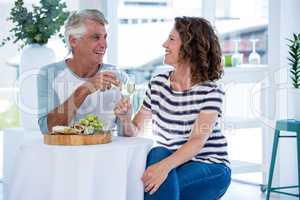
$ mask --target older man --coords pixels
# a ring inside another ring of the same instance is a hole
[[[88,9],[71,14],[65,25],[65,39],[69,48],[72,57],[59,62],[42,67],[38,77],[38,93],[39,115],[39,124],[42,134],[51,131],[52,127],[58,125],[69,125],[73,122],[77,122],[87,114],[94,114],[104,121],[107,127],[114,123],[115,117],[113,114],[113,109],[121,94],[117,88],[111,86],[118,86],[120,82],[126,80],[126,74],[113,72],[114,66],[103,63],[103,58],[107,48],[107,33],[106,29],[107,21],[101,12],[97,10]]]

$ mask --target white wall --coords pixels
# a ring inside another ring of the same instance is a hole
[[[78,10],[79,6],[79,1],[77,0],[65,0],[68,10],[72,11],[77,10]]]
[[[18,49],[18,45],[11,42],[8,42],[6,45],[0,48],[0,87],[13,87],[15,84],[16,79],[17,75],[17,68],[11,66],[6,63],[10,61],[19,53],[17,49]],[[1,42],[3,38],[5,38],[12,35],[8,32],[12,27],[12,23],[6,19],[10,16],[9,15],[10,10],[13,6],[14,1],[10,1],[6,0],[8,1],[0,1],[0,24],[1,28],[0,35],[0,40]],[[0,98],[4,98],[6,97],[1,94],[0,93]]]

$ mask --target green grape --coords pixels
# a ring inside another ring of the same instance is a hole
[[[87,115],[86,115],[84,119],[87,119],[92,116],[89,114]]]
[[[95,120],[95,116],[91,115],[89,115],[85,118],[90,122],[96,121]]]
[[[80,120],[80,124],[86,127],[85,130],[85,134],[93,134],[102,130],[104,126],[103,122],[99,119],[98,118],[96,115],[88,114],[90,115],[86,115],[85,118]]]
[[[101,130],[99,127],[93,127],[95,128],[95,132],[97,132]]]
[[[81,125],[88,126],[89,125],[89,121],[85,119],[81,119],[80,122]]]
[[[98,122],[93,121],[95,122],[91,122],[90,125],[95,128],[95,126],[96,128],[98,124],[96,123]]]

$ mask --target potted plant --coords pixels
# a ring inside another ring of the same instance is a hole
[[[298,105],[300,101],[300,33],[296,34],[294,33],[292,38],[291,39],[287,39],[288,41],[289,54],[288,59],[288,63],[290,67],[289,69],[291,81],[292,81],[292,88],[289,89],[288,100],[289,104],[288,107],[289,117],[300,120],[300,106]]]
[[[31,44],[36,44],[43,45],[47,43],[51,36],[59,32],[60,29],[69,14],[66,10],[66,4],[60,0],[40,0],[40,5],[38,6],[32,5],[32,11],[29,11],[24,5],[24,0],[16,0],[13,7],[10,11],[10,16],[7,18],[13,23],[14,27],[10,31],[12,35],[3,39],[1,46],[5,45],[7,41],[13,40],[13,43],[20,43],[20,47],[22,48],[26,45]]]
[[[37,87],[36,80],[40,67],[56,61],[56,58],[54,50],[46,46],[49,39],[55,34],[59,33],[62,26],[70,13],[66,9],[66,4],[60,0],[40,0],[39,5],[32,5],[32,9],[27,9],[24,5],[24,0],[15,0],[14,6],[10,11],[10,15],[8,18],[13,24],[13,28],[10,29],[11,36],[7,37],[3,40],[1,46],[5,45],[8,41],[12,41],[14,43],[18,43],[22,50],[20,60],[18,85],[19,89],[19,107],[22,126],[26,129],[38,129],[37,116],[38,118],[37,93]]]

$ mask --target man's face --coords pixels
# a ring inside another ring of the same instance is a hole
[[[79,57],[82,59],[87,59],[86,61],[93,64],[94,65],[98,65],[102,63],[103,62],[103,58],[106,51],[107,45],[107,36],[106,27],[103,25],[96,22],[92,20],[86,20],[85,23],[86,33],[78,40],[75,41],[73,45],[74,57]]]

